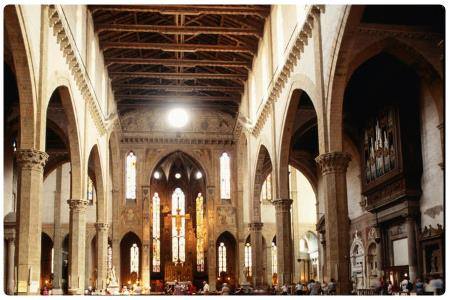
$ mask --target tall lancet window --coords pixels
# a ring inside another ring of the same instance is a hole
[[[271,254],[272,270],[272,274],[277,274],[277,248],[276,241],[273,241],[272,243],[271,250]]]
[[[136,272],[136,274],[139,274],[139,246],[138,248],[137,244],[133,244],[131,248],[130,249],[130,273]]]
[[[183,192],[180,188],[176,188],[172,196],[172,261],[176,263],[176,262],[185,263],[185,196]]]
[[[224,243],[222,241],[219,245],[218,249],[218,253],[219,275],[219,277],[222,272],[227,272],[227,258],[226,247]]]
[[[262,201],[264,202],[268,201],[272,201],[272,185],[271,174],[269,174],[263,184],[262,189],[262,195],[261,193]]]
[[[89,176],[88,178],[87,195],[87,200],[89,201],[89,205],[93,205],[93,196],[94,192],[93,182],[91,178]]]
[[[152,272],[161,272],[160,265],[161,267],[160,252],[160,199],[158,193],[154,193],[152,201],[152,238],[153,253],[152,262]]]
[[[135,200],[136,198],[136,156],[131,150],[130,152],[127,156],[126,161],[126,199],[131,200]]]
[[[198,195],[196,199],[196,211],[197,233],[197,243],[196,247],[197,253],[197,271],[199,272],[203,272],[205,264],[204,259],[204,247],[205,227],[204,223],[203,202],[203,197],[200,192]]]
[[[220,160],[220,181],[221,179],[220,185],[221,199],[229,199],[231,198],[230,185],[230,159],[229,155],[225,152],[221,155]]]
[[[251,277],[252,275],[252,252],[251,245],[248,241],[245,245],[244,251],[244,265],[247,276],[247,277]]]

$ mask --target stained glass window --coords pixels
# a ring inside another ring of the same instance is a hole
[[[221,199],[229,199],[231,198],[230,193],[230,158],[229,156],[225,151],[220,158],[220,178],[221,182],[220,185]]]
[[[252,276],[252,253],[251,244],[247,242],[245,245],[244,260],[244,265],[246,272],[247,270],[247,275],[248,277]]]
[[[185,196],[183,192],[180,188],[176,188],[172,196],[172,262],[185,262]]]
[[[203,205],[203,197],[200,192],[198,195],[196,199],[196,211],[197,233],[197,243],[196,247],[197,253],[197,271],[199,272],[203,272],[204,270],[204,234],[205,228],[204,224]]]
[[[272,242],[271,250],[271,254],[272,270],[272,274],[276,274],[277,272],[277,247],[275,242]]]
[[[89,176],[88,180],[87,195],[87,200],[88,200],[90,205],[93,205],[93,190],[94,190],[93,186],[93,182],[91,178]]]
[[[137,245],[138,244],[133,244],[131,248],[130,249],[130,273],[137,272],[135,273],[139,274],[139,249]]]
[[[227,272],[227,264],[226,260],[227,258],[226,251],[226,247],[224,243],[222,241],[219,245],[218,251],[219,273],[219,277],[221,272]]]
[[[131,151],[128,155],[126,159],[126,199],[136,200],[136,158],[135,154]]]
[[[269,174],[264,182],[262,187],[262,191],[261,195],[262,201],[272,201],[272,185],[271,174]]]
[[[152,204],[152,229],[153,227],[152,236],[153,253],[152,264],[152,268],[153,272],[161,272],[160,265],[161,267],[160,254],[160,199],[157,192],[155,192],[153,197]]]

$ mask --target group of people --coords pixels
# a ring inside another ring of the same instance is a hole
[[[336,283],[334,279],[331,279],[330,282],[323,281],[322,283],[318,281],[312,279],[307,282],[299,282],[294,286],[290,286],[285,284],[280,287],[277,285],[272,286],[269,293],[273,295],[294,295],[292,294],[299,295],[332,295],[336,294]]]
[[[414,282],[410,281],[409,277],[405,276],[403,280],[400,282],[398,287],[395,287],[393,283],[389,280],[385,281],[383,278],[379,279],[378,278],[373,282],[372,288],[376,294],[385,295],[404,294],[409,295],[414,292],[417,295],[423,295],[427,294],[442,295],[444,291],[444,282],[440,277],[436,276],[432,278],[428,278],[424,283],[421,278],[417,278]]]

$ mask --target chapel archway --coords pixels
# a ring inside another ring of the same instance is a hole
[[[40,283],[41,289],[45,287],[51,288],[53,279],[53,241],[46,233],[42,232],[41,239],[41,281]]]
[[[237,245],[236,240],[233,235],[229,232],[225,231],[217,238],[216,245],[216,271],[217,277],[216,286],[219,291],[225,282],[232,290],[236,287],[237,281],[236,283],[237,276],[236,272],[237,270],[236,266],[237,256]]]
[[[207,270],[207,246],[206,197],[206,173],[196,160],[184,152],[176,151],[160,160],[151,174],[150,184],[151,230],[150,234],[151,238],[150,264],[151,280],[152,289],[161,289],[163,282],[182,281],[192,281],[198,288],[202,288],[202,282],[208,279]],[[172,245],[165,251],[161,251],[163,245]]]
[[[131,285],[136,284],[140,281],[142,274],[142,244],[140,238],[133,232],[127,232],[123,237],[120,243],[120,280],[121,286],[126,286],[131,287]]]

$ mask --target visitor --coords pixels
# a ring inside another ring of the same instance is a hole
[[[387,292],[388,295],[392,295],[393,293],[393,285],[391,281],[389,279],[388,283]]]
[[[313,288],[315,283],[313,279],[311,279],[308,284],[307,287],[307,294],[311,294],[311,292]]]
[[[313,282],[312,287],[310,294],[311,295],[320,295],[321,293],[321,286],[319,281],[315,282],[316,281],[311,281]]]
[[[173,290],[173,295],[183,295],[183,287],[177,282],[179,281],[175,281],[175,284]]]
[[[196,294],[196,286],[192,284],[193,283],[189,281],[188,284],[188,293],[189,295],[193,295]]]
[[[49,294],[48,290],[46,286],[44,286],[42,293],[42,295],[49,295]]]
[[[223,295],[230,295],[230,289],[227,284],[228,283],[223,283],[221,291],[222,296]]]
[[[405,276],[403,280],[400,284],[400,286],[401,292],[406,293],[409,295],[410,293],[410,282],[407,276]]]
[[[295,287],[295,291],[296,295],[302,295],[303,293],[303,286],[301,282],[298,282]]]
[[[289,294],[289,290],[287,284],[284,284],[282,287],[281,294],[283,295],[287,295]]]
[[[444,285],[443,281],[439,276],[435,275],[433,279],[430,282],[430,284],[432,288],[434,295],[442,295],[444,291]]]
[[[417,278],[415,284],[415,290],[417,295],[423,295],[424,293],[424,285],[420,278]]]
[[[328,293],[328,285],[326,281],[324,279],[321,285],[321,290],[323,295],[327,295]]]
[[[331,278],[330,283],[328,285],[328,295],[335,295],[336,293],[336,283],[334,279],[335,278]]]
[[[209,284],[205,281],[203,281],[203,285],[202,294],[207,295],[209,294],[210,290]]]

